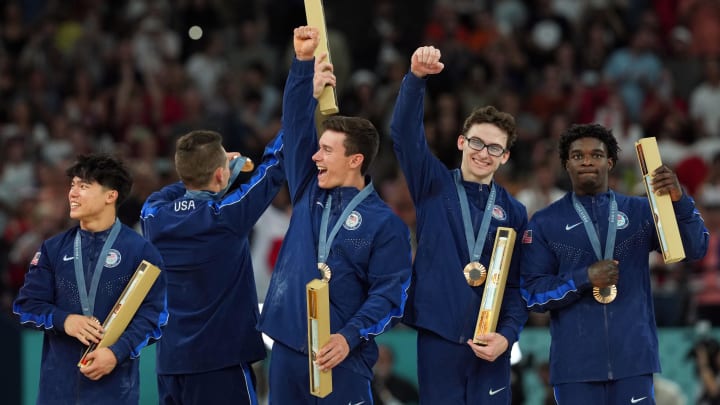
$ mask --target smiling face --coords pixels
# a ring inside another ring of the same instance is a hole
[[[113,221],[116,213],[116,209],[115,204],[118,197],[118,192],[104,187],[96,181],[88,181],[75,176],[71,181],[70,189],[68,195],[70,206],[70,218],[75,219],[80,221],[81,228],[95,231],[93,224],[99,223],[102,224]]]
[[[496,170],[509,159],[509,151],[507,151],[507,134],[495,125],[487,123],[473,124],[465,135],[460,135],[457,140],[457,148],[462,151],[462,157],[461,170],[464,180],[485,184],[490,184]],[[505,151],[501,156],[497,157],[489,155],[487,146],[479,151],[476,150],[471,147],[468,140],[474,138],[479,139],[486,145],[500,145]]]
[[[329,189],[345,186],[353,186],[360,189],[364,186],[364,180],[360,171],[363,159],[363,155],[358,153],[346,157],[346,149],[344,144],[346,137],[344,133],[331,130],[325,130],[318,141],[319,146],[318,150],[312,157],[318,169],[318,184],[320,188]]]
[[[568,159],[565,166],[571,180],[574,192],[578,195],[592,195],[604,192],[608,190],[608,182],[609,172],[614,165],[613,159],[609,157],[606,145],[599,139],[591,137],[584,137],[576,140],[571,143],[569,147]]]

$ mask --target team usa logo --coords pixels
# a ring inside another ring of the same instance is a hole
[[[617,221],[616,225],[617,229],[623,229],[627,228],[629,224],[629,220],[626,214],[620,211],[618,211],[617,216]]]
[[[121,261],[121,256],[120,252],[114,249],[110,249],[106,258],[105,263],[105,267],[108,268],[113,268],[119,265]]]
[[[354,230],[358,228],[361,224],[362,222],[362,218],[361,214],[357,211],[352,211],[348,217],[345,221],[343,225],[344,228],[348,230]]]
[[[501,221],[505,221],[507,217],[506,213],[503,208],[498,205],[494,205],[492,212],[492,216],[497,220]]]

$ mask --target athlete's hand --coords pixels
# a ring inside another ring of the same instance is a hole
[[[317,28],[306,26],[302,26],[294,29],[294,34],[293,41],[296,58],[301,61],[308,61],[313,59],[314,52],[319,43],[319,32]]]
[[[340,334],[331,334],[328,341],[318,352],[315,362],[317,364],[321,371],[325,371],[330,370],[342,362],[348,355],[350,350],[347,342],[344,336]]]
[[[440,60],[441,55],[440,50],[432,46],[424,46],[418,48],[413,54],[411,58],[411,71],[417,78],[422,78],[429,74],[436,74],[441,72],[444,68],[444,64]]]
[[[63,326],[66,334],[76,338],[85,345],[88,346],[92,343],[98,343],[102,337],[104,331],[99,321],[94,317],[75,314],[71,314],[66,319]]]
[[[113,352],[108,347],[102,347],[90,352],[85,358],[88,365],[85,365],[80,368],[81,373],[91,380],[98,380],[113,371],[117,364],[117,360]]]
[[[590,281],[594,287],[605,288],[617,284],[619,275],[618,261],[609,259],[598,261],[588,267],[588,276]]]
[[[328,53],[322,53],[315,61],[313,83],[313,97],[318,100],[326,86],[336,87],[336,77],[333,72],[333,65],[327,61]]]
[[[503,335],[496,333],[488,333],[488,334],[477,335],[478,340],[485,342],[485,346],[473,343],[473,340],[469,339],[467,343],[471,348],[476,356],[481,359],[491,362],[494,361],[508,349],[509,343]]]
[[[665,165],[662,165],[655,170],[652,174],[651,184],[653,189],[657,195],[664,195],[669,194],[672,201],[678,201],[682,197],[683,192],[678,179],[674,172]]]

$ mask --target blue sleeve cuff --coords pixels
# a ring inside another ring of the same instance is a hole
[[[589,279],[588,271],[588,267],[582,267],[573,271],[572,279],[578,292],[581,292],[592,288],[592,285]]]
[[[496,332],[504,337],[505,337],[508,342],[508,350],[511,350],[510,349],[514,343],[518,340],[518,335],[511,327],[507,326],[503,326],[496,330]]]
[[[694,200],[690,197],[687,193],[683,192],[683,196],[677,202],[673,202],[673,206],[675,213],[676,211],[676,216],[685,217],[689,217],[693,215],[695,208]]]
[[[350,351],[354,350],[361,342],[361,338],[358,332],[355,328],[350,327],[346,327],[336,332],[344,336],[348,344]]]
[[[292,63],[291,68],[291,72],[299,76],[304,77],[308,76],[312,77],[314,74],[314,60],[305,61],[301,61],[294,57]]]
[[[66,319],[71,313],[64,311],[56,309],[52,315],[53,318],[52,325],[46,325],[45,328],[47,329],[53,326],[57,331],[61,331],[65,334],[64,324]]]

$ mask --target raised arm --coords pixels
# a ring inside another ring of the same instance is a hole
[[[427,46],[418,48],[411,57],[411,71],[405,75],[396,102],[391,123],[391,132],[395,153],[408,183],[409,188],[414,201],[418,201],[419,197],[429,192],[432,177],[430,173],[434,170],[440,170],[445,167],[438,159],[433,156],[429,148],[425,136],[424,123],[424,111],[425,77],[429,74],[435,74],[441,72],[445,65],[440,62],[440,51],[433,47]]]
[[[319,35],[318,30],[312,27],[302,26],[294,30],[293,40],[295,55],[285,86],[283,100],[283,112],[282,123],[285,134],[285,142],[287,146],[285,155],[287,180],[292,201],[294,202],[298,196],[298,192],[303,185],[317,170],[311,158],[317,147],[317,131],[314,117],[318,101],[314,97],[314,81],[315,71],[318,64],[314,62],[314,52],[318,45]],[[334,85],[334,78],[331,65],[326,63],[321,66],[330,71],[326,75],[327,84]],[[332,82],[328,81],[327,76],[331,76]]]

